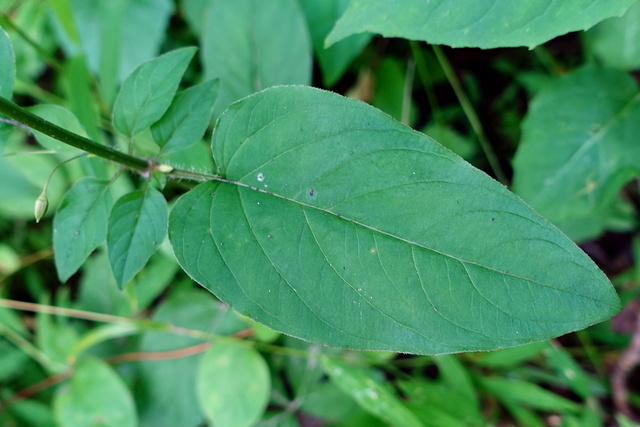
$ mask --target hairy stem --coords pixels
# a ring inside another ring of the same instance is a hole
[[[1,113],[31,128],[58,140],[64,143],[94,155],[120,164],[131,169],[142,171],[147,171],[150,166],[146,160],[126,154],[112,148],[97,143],[60,127],[37,116],[23,108],[0,96],[0,113]]]

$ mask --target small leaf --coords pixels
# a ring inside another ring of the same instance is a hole
[[[211,80],[190,88],[178,94],[163,117],[151,127],[154,140],[161,148],[163,153],[169,153],[188,148],[200,140],[210,123],[213,112],[213,107],[218,94],[219,80]]]
[[[132,136],[148,128],[155,122],[162,117],[169,107],[176,92],[181,79],[197,49],[193,47],[189,47],[172,51],[152,60],[146,62],[137,67],[125,80],[115,101],[113,115],[113,123],[117,130],[126,136]]]
[[[42,118],[83,137],[87,137],[85,130],[76,117],[72,112],[63,107],[56,105],[41,104],[27,109],[31,112]],[[33,132],[36,139],[42,146],[55,151],[77,153],[78,149],[40,132],[34,130]]]
[[[347,8],[350,0],[302,0],[300,3],[305,13],[310,30],[314,51],[322,72],[324,85],[331,88],[342,76],[350,64],[370,40],[372,36],[371,34],[360,34],[351,36],[327,48],[324,44],[324,40],[337,20]]]
[[[158,427],[196,426],[205,425],[204,415],[199,407],[196,390],[198,365],[203,353],[196,351],[188,351],[202,346],[202,341],[191,337],[177,335],[166,331],[157,330],[144,333],[140,343],[140,351],[148,352],[181,351],[183,357],[161,360],[143,364],[139,367],[137,401],[140,414],[140,425]],[[168,296],[153,315],[154,321],[167,323],[177,327],[221,334],[231,334],[246,328],[246,324],[235,317],[229,309],[208,296],[204,290],[193,288],[191,281],[181,290],[179,284],[174,284]]]
[[[202,40],[202,59],[206,78],[221,78],[220,92],[215,107],[215,116],[219,115],[230,103],[267,87],[285,84],[309,84],[311,79],[312,59],[311,43],[303,13],[296,0],[280,0],[276,2],[259,0],[216,0],[210,7],[206,18]]]
[[[136,412],[133,399],[130,392],[120,377],[106,363],[94,358],[87,358],[79,362],[75,369],[69,386],[62,387],[55,397],[53,405],[56,419],[61,427],[82,427],[99,425],[103,427],[133,427],[137,425]]]
[[[193,278],[243,314],[286,334],[331,346],[428,354],[495,349],[546,339],[600,322],[619,310],[619,300],[607,278],[577,246],[503,186],[424,135],[405,127],[371,106],[327,92],[305,87],[273,87],[233,104],[219,120],[213,134],[213,151],[223,182],[204,182],[180,198],[171,213],[169,235],[179,264]]]
[[[211,348],[201,357],[197,377],[197,387],[198,399],[202,409],[213,425],[236,427],[249,426],[255,424],[263,413],[269,400],[270,384],[269,368],[264,360],[256,350],[244,344],[231,341],[219,341],[212,344]]]
[[[462,3],[456,0],[406,0],[401,3],[384,0],[352,0],[346,13],[340,18],[327,38],[327,44],[332,44],[353,34],[368,32],[379,33],[386,37],[397,37],[426,41],[431,44],[443,44],[455,47],[476,47],[487,48],[525,46],[532,48],[562,34],[589,28],[598,22],[609,17],[620,16],[635,0],[565,0],[557,2],[546,0],[529,0],[514,6],[513,0],[498,0],[487,2]]]
[[[598,236],[609,222],[611,208],[621,187],[640,171],[640,147],[635,136],[640,134],[640,95],[637,83],[626,73],[616,70],[588,67],[580,69],[562,77],[539,92],[532,101],[522,125],[522,139],[514,159],[513,190],[537,211],[577,240]],[[598,218],[598,223],[577,230],[572,226],[576,221],[590,222]]]
[[[135,191],[125,195],[116,202],[111,212],[109,219],[107,242],[110,263],[118,285],[121,289],[144,267],[150,257],[159,247],[166,236],[168,219],[167,204],[162,194],[151,186],[144,190]]]
[[[364,371],[352,366],[326,358],[321,359],[326,372],[337,386],[353,398],[362,408],[388,422],[392,425],[411,427],[410,426],[422,427],[422,423],[407,409],[393,393],[374,380]]]
[[[586,33],[587,46],[604,64],[608,66],[630,71],[640,69],[640,24],[640,2],[635,2],[626,12],[622,17],[618,17],[607,19],[596,26]]]
[[[0,96],[7,98],[11,98],[12,95],[16,71],[15,64],[15,57],[12,45],[9,37],[2,27],[0,27],[0,64],[2,64],[2,68],[0,70]]]
[[[99,245],[105,241],[107,233],[107,221],[113,202],[112,196],[108,190],[110,182],[98,180],[90,177],[85,177],[80,180],[66,193],[54,218],[53,240],[54,258],[60,280],[65,281],[76,272],[93,250]]]
[[[550,346],[547,342],[541,341],[513,348],[502,349],[490,352],[477,353],[473,355],[473,362],[483,367],[515,369],[517,366],[537,357]]]

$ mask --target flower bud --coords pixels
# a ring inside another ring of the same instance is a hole
[[[47,210],[48,206],[48,201],[44,192],[36,199],[34,207],[34,215],[37,223],[40,221],[45,214]]]
[[[172,166],[164,164],[162,164],[157,166],[157,170],[160,172],[165,173],[169,173],[173,171],[174,169]]]

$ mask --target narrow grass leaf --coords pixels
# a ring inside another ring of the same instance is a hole
[[[503,402],[517,406],[522,406],[540,410],[565,412],[564,411],[578,412],[581,408],[577,403],[558,395],[535,384],[525,381],[508,379],[496,377],[483,377],[478,380],[483,388]]]
[[[393,425],[411,427],[421,427],[422,423],[415,416],[390,390],[374,380],[365,371],[327,357],[320,360],[325,370],[332,382],[354,399],[363,409]]]

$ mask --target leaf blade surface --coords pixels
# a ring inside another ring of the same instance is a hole
[[[509,0],[499,0],[488,2],[461,3],[454,0],[434,0],[426,2],[421,0],[411,0],[400,3],[381,0],[354,0],[327,38],[327,44],[332,44],[353,34],[368,32],[378,33],[388,37],[399,37],[416,40],[424,40],[431,44],[443,44],[455,47],[473,47],[488,48],[525,46],[532,48],[553,38],[568,32],[587,29],[603,19],[614,16],[619,16],[632,4],[634,0],[565,0],[561,2],[539,0],[516,3]]]
[[[78,181],[66,194],[54,218],[53,242],[54,258],[59,278],[64,282],[77,271],[94,249],[107,239],[107,222],[113,202],[109,189],[109,182],[86,177]]]
[[[611,208],[621,187],[640,171],[640,148],[634,136],[640,132],[640,93],[637,83],[627,74],[619,70],[591,67],[584,67],[564,76],[538,93],[531,104],[522,126],[522,139],[514,158],[513,190],[537,211],[578,241],[594,237],[602,232],[609,222]],[[596,223],[589,226],[584,225],[577,230],[573,226],[576,222],[597,219]]]
[[[401,125],[373,107],[326,92],[302,87],[271,88],[233,105],[215,126],[213,153],[226,181],[201,184],[179,200],[170,218],[170,237],[179,263],[192,277],[242,313],[289,335],[334,346],[431,354],[508,347],[565,333],[605,319],[618,309],[617,297],[603,273],[568,239],[498,183],[425,136]]]
[[[126,285],[146,264],[152,254],[158,250],[167,233],[167,204],[161,193],[155,189],[150,187],[145,190],[135,191],[124,196],[116,202],[110,214],[107,241],[110,263],[119,287],[123,289]]]
[[[297,1],[291,0],[283,0],[279,2],[268,2],[253,0],[217,0],[206,10],[205,27],[201,38],[202,46],[201,55],[206,78],[219,78],[221,83],[214,114],[217,117],[230,103],[270,86],[289,84],[309,84],[311,80],[312,64],[312,47],[303,12]]]
[[[132,136],[148,128],[163,115],[170,106],[183,74],[196,51],[196,47],[188,47],[175,50],[141,64],[126,78],[114,103],[113,116],[113,123],[117,130],[128,136]]]

